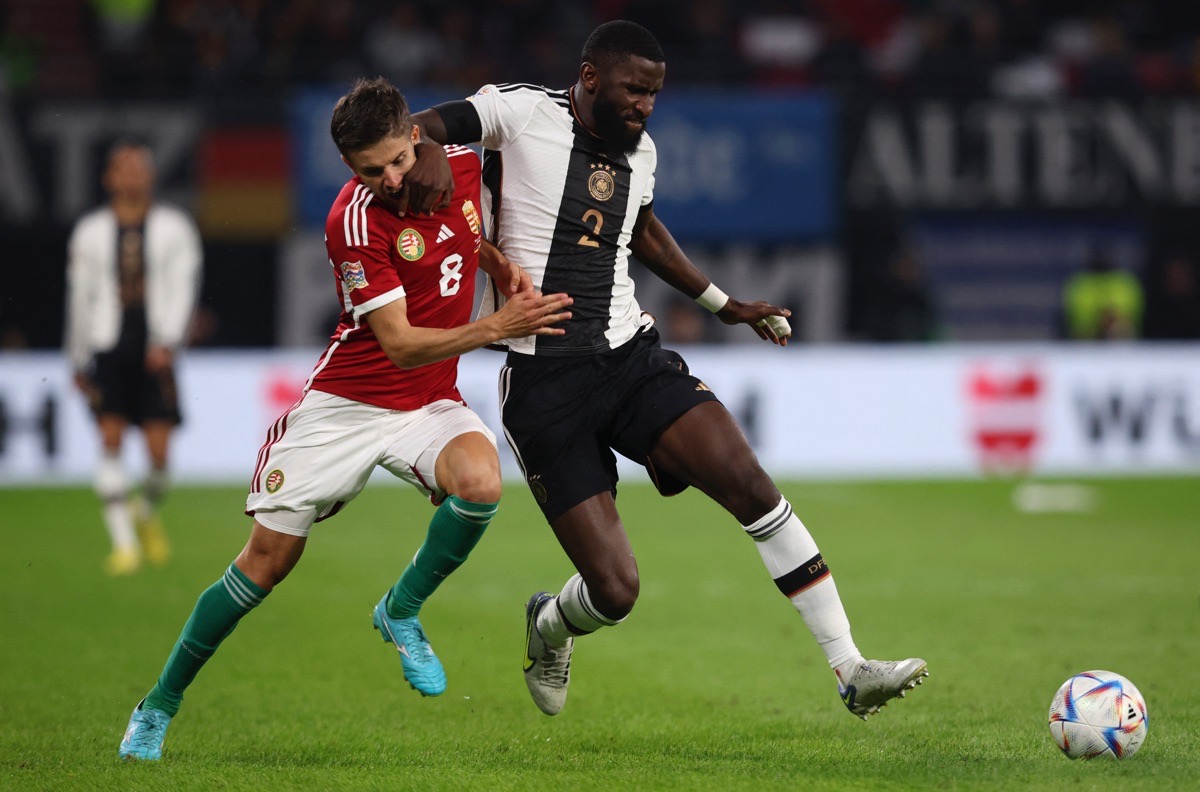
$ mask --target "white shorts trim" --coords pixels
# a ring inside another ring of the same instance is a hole
[[[306,537],[313,523],[330,517],[361,492],[375,467],[381,467],[438,501],[446,495],[436,481],[435,464],[443,448],[456,437],[473,431],[484,435],[494,447],[496,438],[475,413],[459,402],[440,400],[414,411],[397,411],[370,405],[318,391],[310,391],[269,430],[247,498],[246,512],[271,530]]]
[[[280,510],[268,511],[261,509],[257,509],[253,516],[258,523],[273,531],[299,537],[306,537],[309,533],[317,515],[315,510],[307,510],[300,512],[296,512]]]

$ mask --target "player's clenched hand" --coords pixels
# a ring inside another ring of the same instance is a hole
[[[449,205],[454,193],[453,177],[444,148],[432,142],[422,141],[416,145],[416,160],[405,176],[397,199],[397,209],[400,217],[411,211],[426,216]]]
[[[565,330],[554,325],[571,318],[571,312],[566,310],[573,302],[572,298],[563,293],[544,295],[535,290],[517,291],[494,316],[504,339],[534,335],[565,335]]]
[[[532,290],[533,286],[531,277],[526,270],[510,261],[501,251],[489,242],[483,240],[480,251],[480,268],[490,276],[504,297],[510,298],[518,292]]]
[[[791,316],[790,310],[762,302],[745,303],[731,297],[726,304],[716,315],[723,322],[730,325],[749,324],[759,337],[778,345],[785,346],[792,333],[791,327],[786,318]]]

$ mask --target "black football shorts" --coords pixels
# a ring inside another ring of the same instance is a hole
[[[140,425],[147,421],[166,421],[177,426],[181,422],[175,376],[171,368],[153,374],[146,370],[144,355],[118,350],[95,354],[89,373],[92,385],[89,400],[92,411],[97,415],[114,414],[124,418],[133,425]]]
[[[661,347],[658,331],[649,327],[619,348],[590,356],[537,356],[509,353],[500,374],[501,417],[508,440],[518,458],[527,481],[548,522],[595,494],[610,490],[615,496],[618,476],[614,451],[640,464],[649,465],[649,453],[660,434],[684,413],[701,403],[718,400],[706,385],[691,374],[681,355]],[[685,482],[654,480],[663,494],[674,494],[686,488]]]

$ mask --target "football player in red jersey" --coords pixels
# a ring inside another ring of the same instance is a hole
[[[446,677],[416,615],[424,601],[467,557],[496,513],[502,489],[494,435],[465,404],[456,387],[457,356],[509,337],[564,334],[556,324],[570,318],[568,295],[544,295],[533,289],[528,275],[482,241],[479,158],[471,149],[452,145],[445,150],[458,187],[433,213],[401,215],[396,200],[421,138],[400,91],[381,78],[360,81],[334,107],[330,133],[354,176],[342,189],[327,219],[326,244],[343,313],[298,402],[271,427],[258,458],[246,506],[254,521],[249,542],[222,577],[201,595],[156,685],[134,711],[119,752],[124,759],[159,760],[167,725],[178,710],[185,690],[226,635],[296,566],[313,523],[332,516],[359,493],[377,465],[426,492],[437,507],[424,542],[400,578],[375,605],[372,622],[385,641],[396,645],[406,681],[423,695],[436,696],[446,689]],[[502,310],[470,323],[476,268],[483,268],[509,299]]]

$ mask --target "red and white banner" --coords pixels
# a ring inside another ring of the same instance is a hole
[[[1059,475],[1200,474],[1200,345],[1128,345],[895,346],[700,347],[681,350],[692,370],[712,388],[740,422],[768,471],[780,479],[807,477],[959,477],[1019,473]],[[259,446],[273,420],[295,401],[318,355],[317,350],[234,352],[193,351],[180,360],[179,379],[185,422],[172,448],[176,481],[248,482]],[[90,481],[96,457],[96,432],[63,358],[54,354],[0,354],[0,485]],[[460,391],[499,436],[496,377],[501,355],[477,351],[461,362]],[[134,469],[145,463],[138,436],[130,435],[127,452]],[[510,478],[518,473],[511,452],[501,444],[502,461]],[[640,469],[631,463],[622,466],[623,476],[641,481]]]

